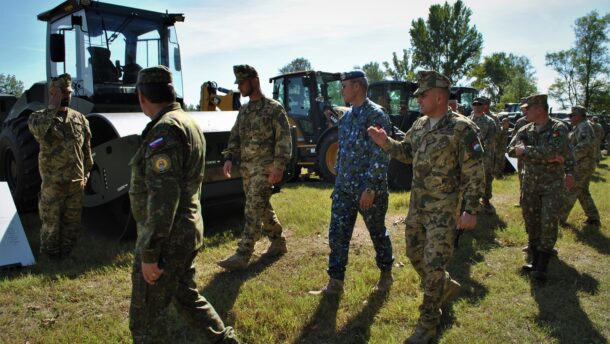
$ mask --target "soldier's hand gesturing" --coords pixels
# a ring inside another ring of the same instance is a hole
[[[379,128],[379,129],[373,126],[372,126],[367,129],[367,131],[369,135],[376,144],[381,147],[387,143],[388,139],[388,138],[387,134],[383,128]]]

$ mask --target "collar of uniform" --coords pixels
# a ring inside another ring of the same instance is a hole
[[[159,111],[154,119],[147,124],[141,135],[143,137],[145,137],[150,130],[166,113],[180,109],[181,109],[181,105],[177,102],[173,102]]]
[[[248,109],[249,108],[252,107],[256,110],[261,110],[265,102],[266,97],[263,94],[260,99],[252,101],[251,99],[247,104]]]
[[[368,107],[370,105],[370,101],[367,96],[361,106],[352,106],[352,109],[351,109],[353,113],[358,114],[362,113],[364,109]]]

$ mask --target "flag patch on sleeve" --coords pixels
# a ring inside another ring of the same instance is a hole
[[[149,143],[149,148],[153,150],[157,149],[165,145],[165,141],[163,137],[160,137],[156,139]]]

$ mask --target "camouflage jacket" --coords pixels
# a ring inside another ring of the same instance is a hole
[[[251,164],[265,168],[272,163],[275,167],[283,170],[291,158],[291,136],[286,113],[280,102],[264,97],[259,100],[249,102],[240,108],[235,124],[232,128],[227,148],[222,153],[226,159],[240,159],[242,163]]]
[[[601,146],[602,142],[603,143],[605,136],[605,132],[601,124],[593,122],[589,122],[592,127],[595,134],[596,140],[597,140],[597,144]]]
[[[493,118],[485,114],[477,117],[473,114],[467,117],[472,121],[478,126],[479,130],[479,136],[482,143],[485,151],[484,155],[486,159],[491,159],[495,149],[497,133],[496,123],[494,122]]]
[[[502,155],[506,152],[506,148],[508,143],[507,141],[508,135],[509,134],[508,129],[500,128],[500,129],[497,134],[498,140],[498,146],[495,147],[498,154],[502,153]]]
[[[478,213],[480,206],[479,202],[484,190],[483,149],[474,123],[465,117],[453,112],[448,112],[433,128],[429,128],[429,119],[426,115],[418,119],[407,133],[403,141],[399,142],[389,138],[384,150],[389,151],[392,157],[407,163],[412,162],[413,166],[413,180],[410,203],[410,209],[419,209],[427,211],[454,211],[458,210],[462,194],[464,202],[464,210],[474,213]]]
[[[563,122],[550,118],[549,121],[538,130],[534,123],[528,123],[521,128],[513,137],[508,147],[508,154],[512,157],[516,157],[515,147],[519,142],[523,142],[525,146],[525,151],[523,155],[518,158],[524,162],[524,175],[523,183],[529,187],[542,187],[560,185],[559,181],[564,181],[564,173],[573,173],[573,160],[568,135],[568,128]],[[547,162],[558,156],[563,156],[565,159],[564,168],[558,168],[559,164]]]
[[[132,213],[137,224],[138,234],[135,253],[141,255],[142,262],[152,263],[193,252],[202,246],[203,226],[201,211],[200,197],[205,165],[205,140],[202,131],[191,117],[181,109],[180,104],[174,103],[159,112],[158,116],[148,124],[142,133],[142,143],[130,162],[131,170],[131,184],[129,193],[131,202]]]
[[[596,145],[598,144],[595,135],[594,130],[591,125],[587,120],[583,120],[570,132],[569,137],[570,143],[572,147],[577,169],[582,169],[591,170],[595,169],[596,163]]]
[[[367,98],[361,106],[352,108],[338,121],[338,142],[339,146],[338,159],[336,165],[337,176],[335,182],[335,189],[358,197],[367,187],[376,192],[387,192],[387,169],[389,162],[389,156],[368,137],[367,128],[371,126],[381,125],[387,132],[391,131],[390,119],[380,106]]]
[[[29,129],[40,146],[40,151],[38,159],[40,172],[43,183],[59,183],[63,184],[77,182],[81,182],[87,175],[93,165],[90,142],[91,136],[88,120],[79,112],[69,108],[65,114],[47,108],[31,114],[28,120]]]

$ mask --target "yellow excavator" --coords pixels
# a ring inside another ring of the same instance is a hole
[[[216,82],[210,81],[202,83],[200,97],[200,111],[238,111],[241,105],[240,98],[240,93],[235,91],[220,87],[218,87]],[[221,92],[225,94],[219,94],[218,92]]]

